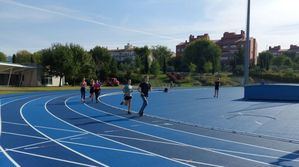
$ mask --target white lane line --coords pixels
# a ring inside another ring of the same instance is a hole
[[[23,120],[32,128],[37,132],[44,136],[55,143],[72,152],[93,162],[103,166],[106,167],[108,167],[108,165],[102,163],[81,153],[70,148],[60,143],[59,141],[52,138],[42,132],[36,128],[24,117],[23,113],[24,109],[23,111],[24,106],[25,106],[34,101],[41,99],[42,98],[36,98],[38,99],[34,99],[29,101],[22,105],[22,107],[20,109],[20,114]],[[46,108],[46,104],[50,101],[51,101],[51,99],[45,103],[44,108]],[[58,98],[56,97],[52,99]]]
[[[26,99],[32,97],[36,97],[34,96],[27,96],[29,97],[18,98],[7,102],[0,105],[2,107],[10,103],[21,100]]]
[[[40,139],[45,140],[49,140],[47,138],[35,136],[22,134],[19,133],[5,132],[6,131],[2,132],[4,134],[18,136],[26,137],[31,138]]]
[[[257,121],[254,122],[259,125],[263,125],[261,122]]]
[[[5,149],[4,150],[2,146],[0,146],[0,149],[3,153],[9,160],[10,161],[17,167],[20,167],[20,165],[7,153]]]
[[[269,166],[271,164],[264,162],[255,160],[248,158],[243,157],[231,154],[226,153],[213,150],[198,146],[196,146],[189,144],[183,143],[161,137],[156,136],[144,133],[129,129],[112,124],[102,121],[99,120],[88,116],[84,114],[80,113],[76,111],[73,111],[81,115],[89,118],[99,122],[113,126],[130,131],[137,133],[143,134],[149,136],[157,138],[171,142],[175,142],[175,143],[183,145],[194,148],[206,151],[224,155],[235,158],[240,159],[257,163],[267,165]],[[85,104],[88,107],[94,110],[98,111],[102,113],[109,114],[120,118],[124,118],[129,120],[130,121],[134,121],[142,123],[142,122],[132,119],[128,119],[128,118],[113,114],[114,113],[109,113],[102,110],[97,109],[93,107],[89,106]],[[157,125],[157,127],[161,127],[159,126]]]
[[[49,141],[39,142],[35,143],[21,146],[16,147],[8,149],[7,150],[13,149],[15,150],[25,148],[34,146],[47,143],[51,143],[53,141],[47,140]],[[68,136],[66,137],[54,139],[57,140],[59,140],[57,141],[70,138],[80,136],[87,135],[87,133],[83,133],[85,134],[80,134]]]
[[[288,151],[276,149],[274,148],[270,148],[262,146],[240,142],[226,139],[219,138],[205,135],[198,134],[182,130],[175,129],[167,127],[157,125],[132,119],[129,119],[132,121],[147,125],[148,125],[161,128],[163,129],[167,129],[167,130],[179,132],[195,136],[206,138],[214,140],[236,144],[248,146],[258,148],[267,150],[280,152],[295,155],[299,155],[299,154]],[[119,108],[106,103],[102,101],[99,102],[103,104],[119,110],[124,110],[121,108]],[[156,116],[149,115],[149,117],[161,119],[163,119],[163,118]],[[93,107],[89,106],[89,107],[99,111],[99,109],[97,109]],[[114,115],[115,114],[109,113],[110,114]],[[101,113],[102,111],[102,110],[100,111]],[[120,117],[122,116],[117,116]]]
[[[59,120],[60,120],[65,123],[76,128],[86,132],[88,133],[96,136],[113,142],[119,144],[126,146],[130,148],[131,148],[144,152],[154,155],[163,159],[164,159],[181,164],[189,166],[192,166],[193,167],[193,165],[189,165],[189,164],[174,160],[170,158],[163,156],[159,154],[154,153],[149,151],[132,146],[121,142],[116,141],[100,135],[94,133],[81,128],[65,121],[59,118],[47,110],[48,113],[51,114],[51,115]],[[68,103],[66,103],[68,99],[71,99],[69,98],[65,100],[64,103],[67,108],[74,112],[77,112],[75,111],[66,104]]]
[[[35,126],[33,127],[39,128],[53,130],[61,131],[70,132],[78,133],[82,133],[81,131],[69,130],[67,129],[57,128],[45,126]],[[6,121],[3,121],[3,123],[8,124],[23,126],[28,126],[30,125],[19,123],[10,122]]]
[[[120,149],[111,148],[107,147],[99,146],[87,144],[75,142],[65,141],[61,141],[61,142],[70,144],[77,145],[81,146],[94,148],[108,150],[120,152],[124,152],[134,154],[136,154],[150,156],[154,156],[154,155],[146,153],[139,152],[126,150]]]
[[[12,150],[12,149],[8,151],[13,152],[14,152],[27,155],[38,157],[42,158],[47,159],[58,161],[68,163],[82,166],[91,167],[97,167],[97,166],[86,164],[78,162],[66,160],[58,158],[47,156],[36,154],[26,152],[17,150]]]
[[[173,159],[184,162],[188,163],[192,163],[195,164],[208,166],[215,167],[225,167],[223,166],[217,165],[201,162],[191,160],[187,160],[175,158],[173,158]]]
[[[258,157],[268,158],[278,160],[278,159],[282,160],[295,162],[299,162],[299,160],[286,158],[276,157],[278,156],[272,156],[260,154],[256,154],[243,152],[228,150],[220,149],[212,148],[208,148],[210,149],[219,151],[233,153],[237,154],[246,155]]]
[[[156,143],[171,145],[182,146],[187,146],[185,145],[179,144],[171,142],[156,141],[156,140],[143,139],[137,138],[129,137],[114,135],[103,134],[99,134],[99,135],[109,137],[116,138],[127,139],[131,140],[142,141]]]

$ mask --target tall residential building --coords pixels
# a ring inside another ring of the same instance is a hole
[[[299,46],[295,45],[290,45],[290,48],[288,49],[282,49],[280,45],[272,47],[270,45],[269,49],[266,51],[271,53],[275,56],[279,56],[284,54],[285,53],[292,53],[299,54]]]
[[[208,34],[206,34],[199,36],[195,37],[192,35],[189,36],[189,41],[185,40],[187,41],[181,43],[176,46],[176,56],[182,56],[184,51],[188,44],[196,40],[210,40],[210,38]]]
[[[119,62],[126,60],[134,60],[136,56],[136,54],[134,50],[135,50],[135,47],[132,45],[128,43],[128,44],[124,46],[124,49],[120,49],[118,48],[113,50],[109,50],[109,51],[111,55],[116,61],[121,61]]]
[[[222,52],[221,59],[221,63],[223,64],[227,64],[234,56],[240,49],[245,48],[246,38],[245,32],[243,31],[242,30],[240,34],[239,34],[227,32],[224,33],[222,38],[219,40],[211,40],[214,42],[221,48]],[[176,56],[182,56],[185,48],[186,48],[189,43],[195,40],[199,40],[203,39],[210,40],[210,38],[208,34],[203,34],[205,35],[195,37],[192,35],[189,36],[189,41],[186,40],[185,42],[181,43],[176,46]],[[251,64],[256,64],[257,60],[257,43],[255,38],[250,38],[250,45],[251,43],[250,52],[250,60]]]

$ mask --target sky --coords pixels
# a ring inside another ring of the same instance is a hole
[[[136,46],[144,46],[165,45],[174,51],[177,44],[186,40],[190,34],[197,35],[208,33],[212,39],[220,39],[224,32],[234,32],[238,33],[246,28],[246,10],[247,0],[0,0],[0,51],[9,56],[20,50],[27,50],[33,52],[49,47],[54,43],[76,43],[88,50],[96,46],[108,47],[109,49],[122,48],[126,43],[130,43]],[[298,10],[299,0],[251,0],[251,36],[257,39],[259,52],[266,50],[269,46],[280,45],[286,49],[292,44],[299,44],[299,14]]]

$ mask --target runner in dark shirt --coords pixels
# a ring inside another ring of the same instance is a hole
[[[143,101],[143,104],[139,111],[139,116],[143,116],[144,110],[145,108],[148,104],[148,99],[147,101],[149,91],[151,91],[151,84],[149,82],[149,78],[150,77],[146,76],[145,75],[144,80],[141,84],[140,82],[138,90],[141,94],[141,97]]]
[[[214,98],[217,97],[218,98],[219,89],[220,85],[220,78],[217,78],[216,82],[215,80],[215,85]]]

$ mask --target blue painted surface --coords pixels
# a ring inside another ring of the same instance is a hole
[[[263,166],[263,163],[278,165],[293,166],[299,165],[297,161],[292,161],[299,156],[296,150],[296,144],[273,141],[274,145],[269,145],[269,141],[262,139],[236,135],[225,133],[214,136],[212,131],[208,133],[191,133],[187,131],[176,130],[175,122],[164,126],[163,119],[158,122],[146,122],[144,117],[140,118],[134,114],[130,117],[123,111],[111,108],[99,103],[93,103],[81,104],[79,95],[71,95],[79,91],[71,92],[60,92],[52,94],[48,93],[40,94],[41,99],[32,94],[28,94],[28,98],[15,100],[19,97],[9,99],[14,103],[9,103],[3,107],[4,128],[6,132],[12,132],[19,135],[4,134],[4,148],[13,148],[33,143],[33,147],[24,147],[16,150],[44,156],[58,158],[88,165],[100,165],[73,152],[49,140],[26,124],[20,114],[20,109],[23,104],[31,100],[36,99],[25,105],[22,111],[26,120],[47,136],[57,140],[62,144],[95,160],[111,166],[151,166],[155,164],[162,166],[175,166],[184,165],[156,155],[146,155],[147,151],[171,158],[181,158],[187,160],[195,160],[189,164],[209,163],[217,165],[236,166]],[[212,98],[213,88],[202,88],[204,89],[177,90],[166,93],[159,92],[150,94],[150,102],[145,114],[152,114],[171,119],[207,125],[220,125],[226,127],[238,129],[237,124],[241,130],[246,127],[250,130],[259,130],[268,124],[277,123],[279,127],[282,121],[290,118],[282,112],[287,109],[295,113],[296,103],[274,103],[238,101],[242,94],[243,88],[224,88],[220,90],[220,98],[216,99]],[[79,166],[72,163],[60,161],[9,151],[11,157],[23,166],[31,166],[35,164],[42,166]],[[105,102],[118,106],[122,95],[103,97]],[[134,98],[133,110],[138,110],[141,104],[141,98],[135,93]],[[65,99],[71,97],[67,104],[73,109],[68,109],[64,104]],[[251,125],[257,120],[264,125],[255,126]],[[276,127],[272,125],[272,129],[267,128],[272,134]],[[297,126],[288,121],[287,126]],[[44,108],[45,103],[50,100],[46,107],[50,113]],[[116,91],[102,91],[107,93]],[[74,135],[81,135],[77,137],[70,137]],[[23,134],[31,136],[18,136]],[[63,137],[70,138],[58,140]],[[191,130],[196,127],[190,126]]]
[[[207,127],[211,127],[228,130],[247,132],[284,138],[299,139],[299,103],[282,102],[242,101],[244,89],[239,87],[235,88],[221,88],[219,94],[219,98],[213,98],[213,87],[210,88],[189,89],[183,90],[172,90],[168,93],[158,92],[151,92],[149,99],[149,104],[145,111],[145,114],[162,117],[166,119],[171,119]],[[126,106],[122,106],[119,104],[122,98],[122,95],[104,96],[103,101],[114,106],[126,109]],[[133,95],[133,110],[138,111],[141,105],[141,99],[137,93]]]
[[[267,100],[286,101],[295,101],[299,102],[299,85],[291,84],[275,84],[271,85],[268,84],[264,85],[254,85],[246,86],[245,89],[244,98],[248,100]]]

